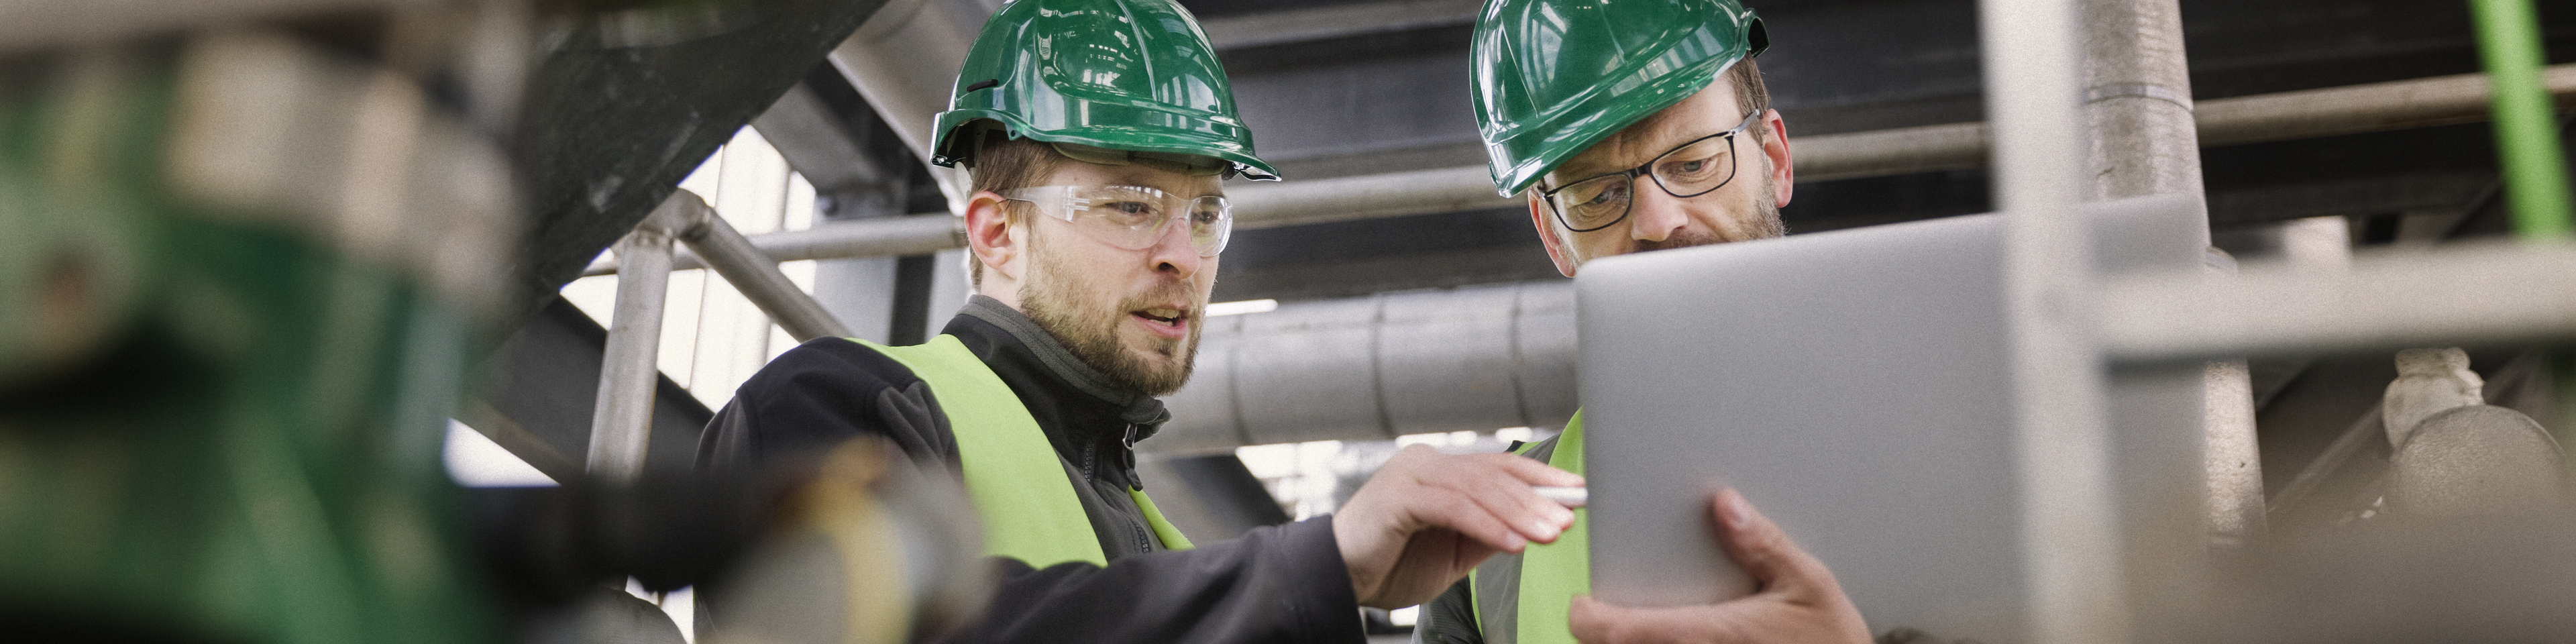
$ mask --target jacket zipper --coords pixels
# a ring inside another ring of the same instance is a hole
[[[1086,484],[1095,486],[1099,479],[1097,468],[1099,441],[1086,441],[1081,468]],[[1153,534],[1133,516],[1122,514],[1121,519],[1126,523],[1137,540],[1139,554],[1154,551],[1155,543]],[[1137,435],[1137,425],[1127,424],[1121,444],[1129,449],[1122,453],[1122,462],[1127,466],[1128,478],[1132,481],[1134,476],[1132,447]],[[1140,505],[1136,510],[1140,515],[1143,509]],[[1141,485],[1134,485],[1135,489],[1141,490]]]

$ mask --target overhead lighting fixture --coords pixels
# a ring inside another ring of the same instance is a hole
[[[1211,317],[1269,312],[1278,308],[1278,302],[1274,299],[1251,300],[1213,303],[1208,305],[1202,316]]]

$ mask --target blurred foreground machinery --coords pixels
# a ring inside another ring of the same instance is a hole
[[[617,484],[576,478],[560,489],[459,490],[442,469],[443,439],[470,365],[530,308],[531,265],[579,266],[599,249],[527,243],[529,235],[631,227],[686,169],[742,122],[705,128],[687,97],[642,101],[568,80],[654,76],[602,62],[644,56],[665,40],[724,47],[757,8],[830,3],[569,2],[533,9],[516,1],[420,2],[309,15],[227,15],[208,2],[176,9],[225,28],[201,31],[82,29],[90,37],[29,45],[23,29],[8,31],[0,61],[0,634],[30,641],[279,642],[679,641],[672,622],[622,590],[631,579],[655,591],[710,584],[718,597],[763,603],[726,642],[891,642],[964,619],[979,600],[971,520],[957,520],[943,480],[894,468],[874,444],[851,444],[804,470],[712,481],[668,471]],[[632,127],[679,140],[639,163],[599,127]],[[569,175],[609,178],[583,187],[581,208],[557,208]],[[664,109],[688,122],[617,123],[621,111]],[[826,35],[781,78],[810,67],[844,32]],[[557,82],[548,95],[523,100],[518,90],[528,77]],[[87,10],[38,2],[37,22]],[[100,20],[134,17],[131,3],[99,6]],[[584,159],[620,158],[607,169],[574,167]],[[529,256],[559,246],[572,259]],[[865,10],[835,9],[848,25]],[[830,32],[829,21],[791,27]]]
[[[0,332],[0,610],[15,632],[113,641],[450,642],[486,640],[495,629],[440,459],[446,412],[474,346],[473,331],[502,304],[505,255],[522,227],[508,164],[498,149],[401,73],[353,63],[278,31],[231,30],[21,55],[0,64]]]

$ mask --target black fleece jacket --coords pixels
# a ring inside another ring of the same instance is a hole
[[[1113,383],[1078,360],[1026,317],[991,298],[976,295],[942,332],[957,337],[1016,393],[1053,444],[1093,525],[1109,564],[1064,563],[1037,570],[1017,559],[1002,559],[997,594],[985,618],[956,642],[1361,642],[1365,637],[1328,518],[1255,529],[1238,539],[1181,551],[1162,550],[1126,490],[1138,486],[1131,447],[1170,418],[1158,400]],[[855,435],[876,435],[890,440],[918,464],[958,469],[957,442],[933,392],[902,364],[850,340],[824,337],[783,353],[745,383],[704,432],[698,452],[700,469],[763,468],[806,460]]]

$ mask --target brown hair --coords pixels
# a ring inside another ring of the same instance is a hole
[[[1021,188],[1034,187],[1047,180],[1069,159],[1044,142],[1004,136],[989,136],[982,143],[968,165],[971,181],[971,190],[1001,192]],[[967,257],[970,271],[970,285],[979,287],[984,268],[983,262],[970,252]],[[1005,207],[1006,221],[1017,223],[1019,209]]]
[[[1745,108],[1747,115],[1769,109],[1770,97],[1755,60],[1748,57],[1733,65],[1726,73],[1732,82],[1734,96],[1739,107]],[[1760,142],[1767,131],[1767,118],[1751,129],[1755,141]]]

